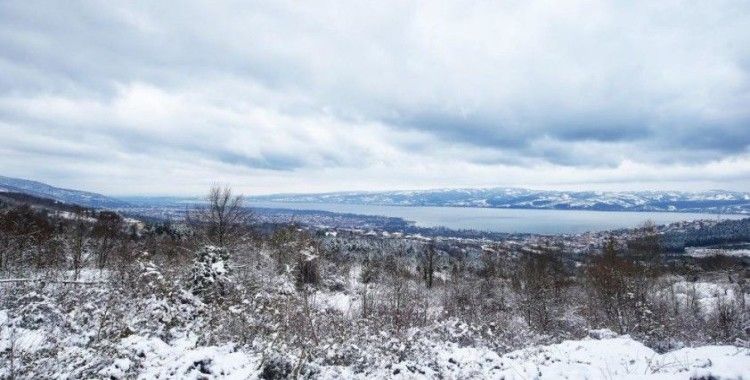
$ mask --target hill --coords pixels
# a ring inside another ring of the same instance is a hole
[[[41,182],[10,177],[0,176],[0,192],[7,193],[21,193],[31,195],[36,197],[49,199],[65,203],[97,208],[118,208],[129,207],[128,203],[123,201],[96,193],[55,187]]]
[[[657,191],[625,192],[598,192],[548,191],[513,188],[489,188],[487,189],[448,189],[409,191],[365,192],[349,192],[310,194],[281,194],[253,197],[249,199],[258,201],[279,202],[332,203],[401,206],[477,207],[484,208],[546,209],[590,210],[605,211],[659,211],[684,212],[750,214],[750,193],[716,190],[699,192]]]

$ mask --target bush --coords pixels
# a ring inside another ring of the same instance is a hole
[[[194,259],[192,271],[192,287],[193,293],[204,298],[204,301],[210,301],[223,298],[227,295],[231,282],[230,277],[230,269],[228,265],[229,253],[226,248],[211,246],[205,246],[197,251]]]

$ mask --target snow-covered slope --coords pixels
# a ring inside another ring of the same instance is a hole
[[[109,208],[128,207],[127,203],[119,200],[95,193],[54,187],[40,182],[15,178],[0,176],[0,192],[15,192],[29,194],[38,197],[50,199],[65,203],[97,208]]]
[[[437,378],[460,379],[740,379],[750,376],[750,353],[749,349],[733,346],[709,346],[686,348],[660,354],[627,336],[599,339],[570,340],[547,346],[535,346],[501,355],[486,348],[434,342],[423,359],[381,364],[382,366],[356,369],[349,366],[311,365],[308,369],[313,378],[326,379],[420,379]],[[262,377],[263,355],[235,349],[232,345],[200,347],[189,341],[169,345],[157,338],[131,336],[122,340],[112,364],[99,372],[103,377],[124,378],[134,368],[140,368],[139,378],[174,378],[193,379],[214,378],[241,379]]]
[[[271,195],[251,198],[258,201],[362,204],[385,205],[420,206],[472,207],[500,208],[553,209],[599,210],[620,211],[662,211],[728,213],[750,214],[750,193],[716,190],[700,192],[653,191],[631,192],[594,192],[544,191],[513,188],[492,188],[490,189],[451,189],[412,191],[366,192],[351,192],[312,194],[289,194]]]
[[[500,356],[475,349],[454,347],[437,353],[449,363],[445,369],[459,378],[474,378],[530,379],[534,378],[553,379],[641,379],[646,378],[660,379],[715,378],[737,379],[745,377],[750,366],[750,353],[747,349],[731,346],[707,346],[695,348],[685,348],[663,354],[659,354],[640,343],[626,336],[601,340],[590,339],[565,341],[559,344],[544,346],[537,346],[513,352]]]

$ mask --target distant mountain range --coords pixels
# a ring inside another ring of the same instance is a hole
[[[349,192],[310,194],[284,194],[250,197],[249,201],[296,203],[325,203],[406,206],[474,207],[489,208],[541,209],[616,211],[658,211],[715,213],[750,214],[750,193],[715,190],[699,192],[655,191],[623,192],[598,192],[546,191],[512,188],[490,188],[488,189],[448,189],[413,191],[359,192]]]
[[[487,188],[483,189],[446,189],[407,191],[320,193],[316,194],[281,194],[247,197],[248,202],[360,204],[364,205],[466,207],[521,209],[596,210],[601,211],[658,211],[735,214],[750,214],[750,193],[719,190],[696,192],[658,191],[620,192],[602,192],[546,191],[515,188]],[[195,203],[200,201],[200,197],[131,197],[124,200],[90,192],[55,187],[36,181],[0,176],[0,192],[16,192],[66,203],[98,208],[154,207]]]
[[[40,182],[22,179],[0,176],[0,192],[20,193],[32,195],[36,197],[44,198],[70,204],[96,208],[121,208],[130,206],[127,202],[95,193],[54,187]]]

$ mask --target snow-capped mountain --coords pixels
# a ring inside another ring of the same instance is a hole
[[[50,199],[65,203],[97,208],[118,208],[130,206],[126,202],[95,193],[54,187],[40,182],[22,179],[0,176],[0,192],[13,192],[29,194],[38,197]]]
[[[750,193],[716,190],[699,192],[655,191],[623,192],[603,192],[545,191],[514,188],[490,188],[486,189],[447,189],[412,191],[364,192],[348,192],[313,194],[282,194],[254,197],[250,200],[271,202],[364,204],[375,205],[466,207],[541,209],[560,209],[616,211],[658,211],[750,214]]]

